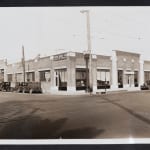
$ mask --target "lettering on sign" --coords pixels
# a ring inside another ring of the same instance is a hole
[[[54,59],[52,60],[56,61],[63,60],[67,59],[67,53],[62,53],[64,54],[54,55]]]

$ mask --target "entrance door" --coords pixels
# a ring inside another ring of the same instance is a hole
[[[59,90],[67,91],[67,69],[57,69],[56,71],[55,69],[56,75],[56,80],[55,78],[56,82],[56,86],[58,87],[58,91]]]
[[[135,78],[134,79],[135,75],[135,72],[134,72],[130,70],[126,70],[125,73],[125,82],[127,87],[133,87],[134,86]]]
[[[131,74],[127,74],[126,77],[127,75],[127,83],[128,87],[131,87]]]

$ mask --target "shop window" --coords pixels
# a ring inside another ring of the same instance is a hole
[[[46,71],[42,71],[38,72],[40,73],[40,81],[50,81],[50,70],[44,70]]]
[[[12,74],[8,74],[7,76],[8,80],[8,82],[12,82]]]
[[[118,88],[123,88],[123,70],[118,70]],[[128,82],[129,82],[129,81],[128,80]]]
[[[97,71],[97,89],[106,89],[104,88],[109,89],[110,87],[110,70],[106,69],[100,69],[98,70]]]
[[[61,90],[67,90],[67,69],[57,69],[56,71],[55,69],[56,75],[56,86],[58,86],[58,89]]]
[[[87,77],[86,73],[86,69],[76,69],[76,90],[86,90],[86,77]]]
[[[35,80],[35,73],[33,72],[28,72],[27,75],[27,81],[30,82],[34,82]]]
[[[0,82],[3,82],[4,80],[4,69],[0,69]]]
[[[138,85],[138,71],[134,71],[134,86],[137,87],[138,87],[139,83]]]
[[[17,72],[16,77],[17,82],[23,82],[23,74],[22,73],[18,73]]]
[[[146,84],[149,84],[150,82],[150,71],[145,71],[144,74],[144,80]]]

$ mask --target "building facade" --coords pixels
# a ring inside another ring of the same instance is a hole
[[[88,89],[89,75],[91,76],[92,80],[92,89],[94,93],[99,91],[103,91],[105,90],[109,91],[116,90],[139,90],[141,85],[146,81],[150,80],[150,61],[143,61],[140,54],[115,50],[114,49],[112,56],[96,55],[92,54],[92,62],[91,64],[92,68],[92,72],[93,73],[89,74],[89,61],[84,53],[75,52],[71,52],[63,53],[56,55],[44,57],[37,57],[31,60],[27,60],[25,63],[25,76],[26,82],[41,82],[42,89],[44,93],[56,93],[61,91],[70,93],[79,92],[84,92]],[[18,82],[23,82],[23,68],[22,62],[18,62],[13,64],[8,64],[4,61],[5,62],[0,62],[0,70],[2,70],[0,75],[1,81]]]
[[[3,82],[4,80],[4,72],[7,68],[7,60],[0,60],[0,82]]]
[[[118,51],[113,51],[112,61],[113,61],[112,65],[113,71],[113,83],[112,85],[113,89],[139,89],[140,85],[143,84],[141,78],[143,78],[143,75],[142,77],[141,72],[143,72],[143,67],[141,67],[141,58],[140,54],[128,52]]]

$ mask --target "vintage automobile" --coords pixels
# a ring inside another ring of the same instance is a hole
[[[141,85],[140,89],[143,90],[149,90],[149,89],[148,85],[144,83],[145,84]]]
[[[0,91],[4,91],[9,92],[11,89],[10,85],[12,84],[9,82],[1,82],[0,85]]]
[[[23,91],[23,93],[42,93],[41,83],[39,82],[28,82],[26,86],[24,86]]]
[[[15,82],[17,83],[13,83],[11,89],[12,93],[14,91],[21,93],[42,93],[41,83],[39,82]]]

